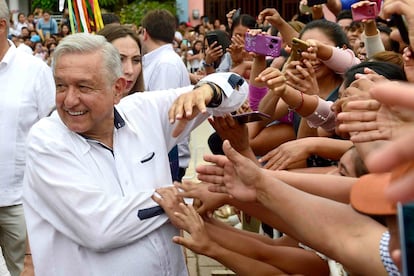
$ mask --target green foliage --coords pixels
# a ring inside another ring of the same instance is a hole
[[[45,12],[45,10],[50,11],[57,11],[58,9],[58,1],[56,0],[33,0],[32,3],[32,7],[33,9],[38,8],[42,8]]]
[[[100,0],[98,1],[101,8],[102,7],[107,7],[114,6],[118,4],[119,4],[120,1],[118,0]]]
[[[162,1],[162,3],[155,1],[151,1],[141,0],[143,1],[136,0],[135,2],[125,6],[121,9],[120,16],[122,23],[134,23],[139,27],[141,20],[148,11],[156,9],[165,9],[170,11],[174,15],[176,15],[177,9],[175,1]]]

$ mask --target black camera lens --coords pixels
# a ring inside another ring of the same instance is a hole
[[[269,48],[272,49],[274,48],[274,45],[273,44],[269,44]]]

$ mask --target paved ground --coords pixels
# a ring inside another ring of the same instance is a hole
[[[191,159],[189,167],[186,172],[185,178],[193,180],[196,180],[196,175],[194,169],[195,166],[204,162],[202,159],[203,154],[210,152],[207,142],[207,140],[211,133],[214,131],[207,121],[192,132],[191,137],[190,145],[191,153]],[[189,271],[189,276],[207,276],[230,275],[234,275],[232,272],[224,268],[221,264],[214,260],[210,258],[200,255],[195,254],[189,250],[185,249],[185,251],[187,258],[187,263]]]

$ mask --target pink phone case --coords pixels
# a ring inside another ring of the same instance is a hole
[[[245,39],[245,51],[252,52],[267,56],[277,57],[280,56],[282,40],[278,37],[261,34],[258,34],[254,36],[246,32]]]
[[[360,21],[368,19],[374,19],[376,18],[378,14],[377,5],[375,2],[372,2],[368,4],[370,5],[359,6],[354,8],[354,7],[351,8],[352,12],[352,16],[354,21]]]

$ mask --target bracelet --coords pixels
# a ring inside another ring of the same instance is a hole
[[[211,107],[212,108],[217,107],[221,104],[222,100],[222,94],[221,88],[219,93],[216,86],[214,83],[210,82],[206,81],[208,82],[202,82],[196,85],[194,88],[195,89],[205,84],[207,84],[212,89],[213,93],[213,95],[210,101],[207,105],[207,107]]]
[[[27,256],[31,256],[33,254],[29,253],[26,253],[23,255]]]
[[[288,109],[289,111],[293,111],[297,112],[303,107],[304,103],[304,96],[302,91],[299,91],[301,96],[301,102],[295,107],[290,107],[289,105]]]

